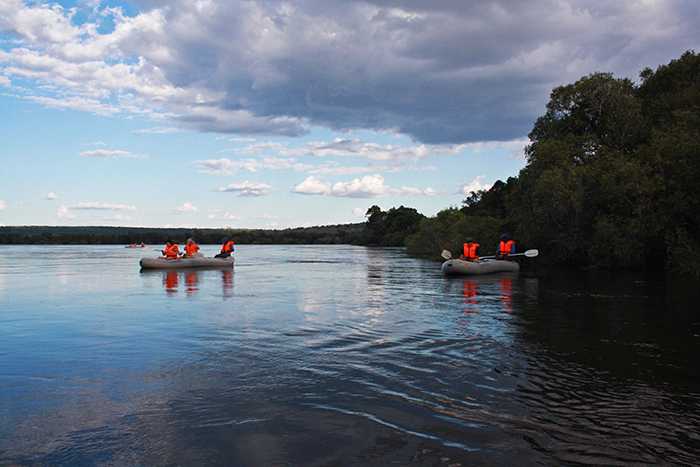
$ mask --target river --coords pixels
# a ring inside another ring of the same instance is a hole
[[[240,246],[234,271],[139,272],[138,257],[156,252],[109,246],[0,246],[0,464],[131,465],[401,465],[662,464],[697,464],[700,460],[700,313],[693,290],[669,290],[669,285],[655,280],[607,275],[552,274],[538,278],[522,274],[446,279],[439,274],[439,264],[408,257],[402,249],[372,249],[348,246]]]

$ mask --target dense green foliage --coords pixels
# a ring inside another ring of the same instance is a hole
[[[348,244],[357,243],[362,237],[365,229],[363,223],[277,230],[247,229],[208,229],[103,227],[41,227],[37,226],[17,227],[0,227],[0,244],[125,244],[142,241],[152,245],[162,245],[168,237],[180,242],[191,236],[203,244],[219,244],[224,237],[232,237],[237,243],[246,244]]]
[[[407,237],[406,243],[409,253],[421,257],[439,259],[442,249],[447,249],[457,256],[462,252],[462,246],[466,239],[470,237],[479,242],[481,246],[479,251],[482,255],[486,253],[495,254],[499,235],[504,227],[504,222],[501,218],[489,216],[474,216],[466,215],[463,210],[453,208],[440,211],[435,217],[424,219],[416,233]]]
[[[366,231],[361,243],[373,246],[404,246],[406,237],[416,231],[421,220],[426,218],[415,209],[402,206],[383,211],[378,206],[374,205],[368,209],[366,214],[367,218]]]
[[[529,136],[531,143],[526,150],[527,164],[518,177],[496,183],[490,190],[471,193],[461,210],[450,209],[422,222],[419,231],[406,240],[409,251],[422,256],[434,256],[442,248],[455,248],[464,235],[473,235],[483,244],[492,240],[494,230],[510,230],[523,245],[539,247],[551,262],[576,265],[635,268],[647,266],[663,266],[677,272],[698,274],[696,253],[700,247],[700,198],[698,191],[700,172],[700,55],[689,52],[655,71],[643,70],[639,84],[604,73],[587,76],[574,83],[554,89],[544,115],[537,120]]]

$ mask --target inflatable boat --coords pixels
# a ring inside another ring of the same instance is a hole
[[[195,268],[230,268],[234,266],[234,257],[222,258],[215,258],[200,256],[189,258],[168,259],[162,258],[141,258],[140,265],[142,269],[172,269]]]
[[[442,272],[446,275],[477,275],[504,272],[518,272],[520,268],[519,264],[515,261],[497,260],[466,261],[458,259],[451,259],[446,261],[442,265]]]

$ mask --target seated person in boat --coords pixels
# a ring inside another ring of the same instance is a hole
[[[465,243],[463,245],[463,253],[461,259],[468,261],[479,261],[478,250],[480,244],[476,242],[471,238],[467,238]]]
[[[179,247],[177,243],[172,240],[168,240],[162,252],[163,256],[169,259],[177,259],[180,255]]]
[[[496,258],[502,260],[509,259],[509,255],[516,253],[516,242],[511,238],[509,234],[503,234],[500,237]]]
[[[188,238],[186,244],[184,248],[185,252],[184,257],[192,257],[199,256],[199,249],[200,249],[198,245],[192,238]]]
[[[235,243],[229,238],[228,238],[224,240],[220,253],[215,256],[217,258],[227,258],[231,256],[231,255],[235,250]]]

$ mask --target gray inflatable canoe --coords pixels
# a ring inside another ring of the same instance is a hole
[[[477,275],[504,272],[518,272],[520,267],[518,263],[513,261],[497,260],[485,260],[474,262],[466,261],[458,259],[453,259],[444,262],[442,265],[442,272],[446,275]]]
[[[141,258],[140,265],[142,269],[172,269],[195,268],[231,268],[234,264],[234,257],[224,258],[209,258],[201,256],[199,257],[174,259],[156,258]]]

